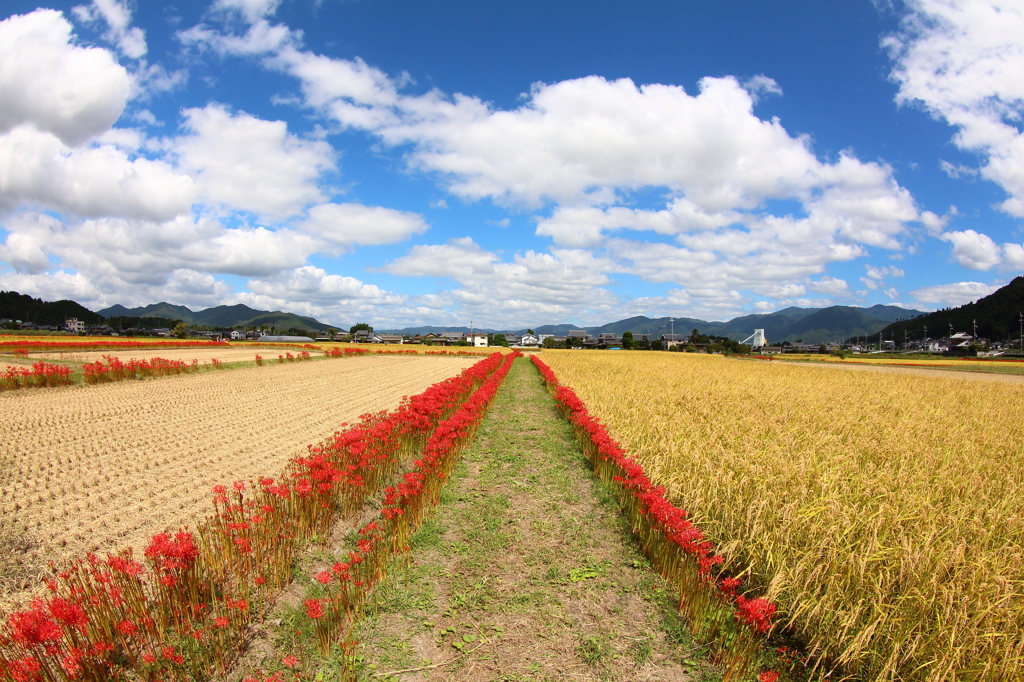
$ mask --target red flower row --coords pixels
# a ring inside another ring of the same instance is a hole
[[[559,383],[555,373],[535,354],[531,359],[554,396],[559,409],[570,423],[585,452],[592,461],[596,474],[617,492],[620,503],[628,512],[645,553],[663,576],[675,582],[680,589],[680,608],[688,617],[697,636],[720,647],[719,656],[727,668],[726,678],[743,675],[756,661],[759,654],[751,635],[763,636],[771,630],[776,606],[762,598],[749,598],[737,592],[743,583],[738,578],[725,576],[715,567],[724,564],[723,557],[714,553],[712,544],[688,518],[688,512],[671,504],[665,497],[665,489],[652,483],[639,463],[626,454],[597,418],[593,417],[572,389]]]
[[[103,559],[89,554],[48,583],[53,595],[11,615],[0,631],[0,680],[16,682],[43,680],[111,679],[188,680],[222,675],[244,649],[248,625],[290,580],[297,556],[314,538],[327,538],[338,514],[360,512],[364,501],[405,461],[422,451],[425,458],[450,443],[467,438],[462,402],[479,409],[480,399],[473,391],[491,380],[503,359],[497,353],[454,377],[435,384],[419,395],[404,399],[397,411],[370,415],[309,450],[309,456],[294,460],[282,479],[261,478],[255,485],[237,481],[230,487],[214,487],[215,514],[194,531],[155,535],[145,552],[145,564],[135,561],[130,550]],[[336,567],[339,580],[346,575],[354,603],[379,578],[380,568],[373,547],[381,530],[368,526],[357,553]]]
[[[70,376],[72,371],[69,367],[39,361],[33,364],[31,369],[23,367],[7,367],[5,371],[0,377],[0,390],[9,390],[21,388],[42,387],[51,387],[72,384]]]

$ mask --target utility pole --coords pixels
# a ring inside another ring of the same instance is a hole
[[[1020,329],[1021,333],[1020,346],[1022,355],[1024,355],[1024,311],[1020,315]]]

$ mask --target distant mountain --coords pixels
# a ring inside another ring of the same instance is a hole
[[[431,334],[429,333],[439,334],[445,332],[459,332],[468,333],[472,331],[484,333],[498,333],[498,330],[488,328],[461,326],[434,326],[427,325],[416,327],[408,327],[400,329],[394,329],[375,326],[374,329],[376,333],[392,333],[411,336]]]
[[[173,305],[168,303],[158,303],[130,309],[118,304],[96,312],[105,318],[118,317],[148,317],[153,318],[176,319],[191,324],[195,323],[193,319],[194,313],[188,308],[184,306]]]
[[[763,329],[770,343],[802,341],[808,343],[823,343],[860,335],[865,336],[876,333],[895,319],[914,317],[923,313],[894,306],[875,305],[869,308],[860,308],[848,306],[834,306],[827,308],[801,308],[791,307],[771,313],[747,315],[727,321],[709,321],[693,318],[652,318],[637,316],[586,329],[590,334],[613,333],[620,336],[626,331],[651,334],[654,338],[671,332],[688,335],[695,329],[703,335],[721,336],[740,341],[752,335],[755,329]],[[564,335],[571,329],[580,329],[571,325],[546,325],[535,328],[536,333]]]
[[[1020,316],[1024,311],[1024,277],[1016,277],[1010,283],[987,296],[962,306],[926,314],[908,315],[903,320],[894,322],[880,330],[884,339],[892,339],[900,343],[904,338],[919,340],[925,337],[925,327],[929,338],[949,336],[951,324],[954,333],[965,332],[973,335],[976,322],[978,337],[998,340],[1017,339],[1020,334]]]
[[[30,322],[37,325],[52,326],[63,326],[67,318],[75,317],[89,325],[97,325],[102,317],[71,300],[62,300],[54,302],[47,302],[13,291],[0,291],[0,318]]]
[[[559,336],[563,336],[567,335],[569,331],[581,329],[583,328],[570,324],[561,324],[557,325],[544,325],[533,328],[536,334],[547,334]],[[523,334],[527,332],[527,327],[516,331],[517,334]]]
[[[257,310],[241,304],[230,306],[219,306],[195,312],[186,307],[162,302],[136,308],[126,308],[118,304],[97,312],[104,317],[144,317],[178,319],[190,325],[228,328],[239,326],[275,326],[279,329],[300,328],[320,331],[325,330],[330,326],[313,318],[279,311],[270,312]]]

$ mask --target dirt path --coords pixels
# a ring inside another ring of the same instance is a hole
[[[521,358],[511,371],[477,437],[445,491],[441,505],[413,539],[413,567],[397,571],[377,590],[378,612],[362,624],[360,680],[442,681],[523,680],[719,680],[689,641],[662,584],[639,553],[613,503],[604,500],[565,422],[559,417],[532,364]]]

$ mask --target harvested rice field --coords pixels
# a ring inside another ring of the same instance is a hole
[[[208,513],[211,485],[280,474],[289,459],[306,452],[306,445],[328,437],[340,424],[367,413],[396,407],[403,395],[412,395],[476,363],[479,357],[366,357],[343,360],[277,364],[151,380],[0,394],[0,548],[0,611],[26,599],[49,563],[81,556],[86,551],[106,552],[130,545],[139,553],[154,533],[193,523]],[[170,350],[156,352],[163,358]]]
[[[195,359],[202,363],[215,359],[225,362],[254,361],[256,354],[260,355],[268,362],[276,362],[279,356],[291,352],[294,356],[306,349],[250,346],[242,347],[223,346],[219,347],[132,349],[74,351],[39,353],[31,353],[28,357],[29,362],[40,360],[64,362],[93,362],[101,360],[106,356],[116,357],[123,361],[131,359],[146,360],[157,358],[190,362]],[[315,357],[323,354],[319,351],[308,351]]]

